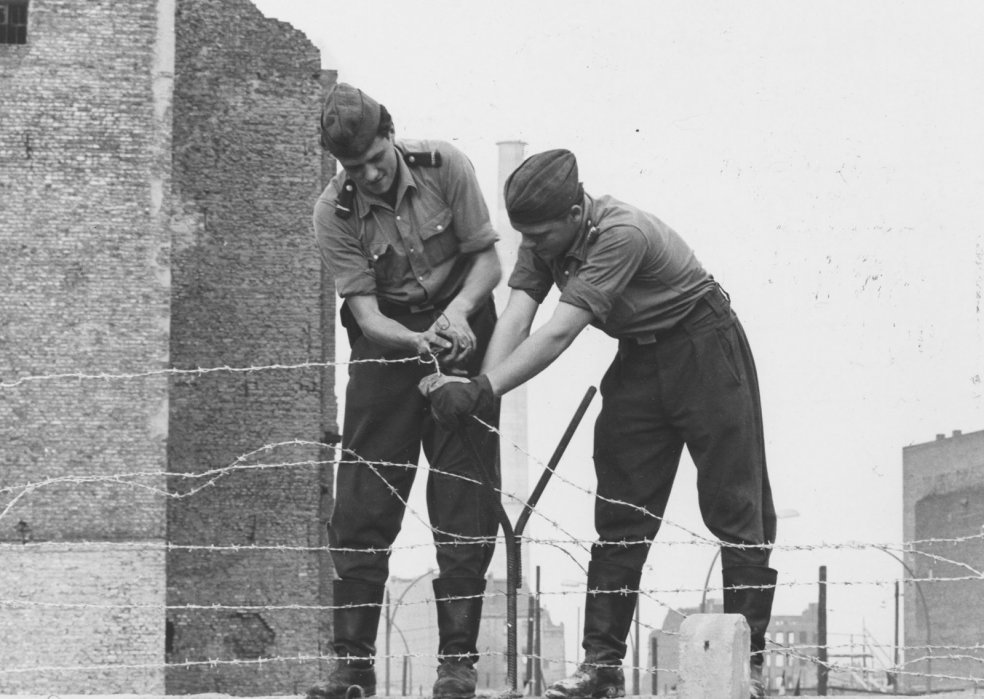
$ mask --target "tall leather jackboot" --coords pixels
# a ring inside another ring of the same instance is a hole
[[[585,651],[585,659],[573,675],[550,685],[543,695],[548,699],[612,699],[625,696],[625,683],[622,663],[627,647],[626,642],[637,600],[641,571],[592,561],[589,565],[587,582],[588,588],[585,604],[583,647]]]
[[[433,582],[437,611],[439,638],[437,678],[433,687],[432,694],[434,699],[470,699],[476,695],[477,675],[474,665],[478,660],[477,642],[481,619],[486,581],[481,578],[436,578]]]
[[[750,656],[751,686],[751,698],[756,699],[765,696],[762,674],[766,641],[765,636],[770,620],[777,579],[777,571],[769,567],[745,565],[725,568],[722,572],[724,613],[738,613],[745,617],[751,631]],[[736,586],[748,586],[736,589]]]
[[[375,695],[376,681],[374,668],[375,642],[385,590],[384,586],[357,580],[334,580],[333,620],[334,636],[332,644],[336,656],[326,683],[310,688],[307,693],[308,699],[356,699]]]

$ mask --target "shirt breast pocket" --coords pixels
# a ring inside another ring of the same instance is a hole
[[[369,260],[371,271],[375,278],[378,287],[383,290],[390,289],[398,286],[405,276],[408,268],[406,260],[399,255],[391,244],[384,242],[376,242],[369,245]]]
[[[420,228],[419,233],[423,243],[424,252],[429,264],[437,266],[458,254],[459,250],[458,240],[454,233],[452,219],[452,213],[450,209],[444,208],[426,220]]]

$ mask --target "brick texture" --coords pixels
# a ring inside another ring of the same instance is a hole
[[[7,262],[0,283],[0,382],[63,373],[151,374],[132,378],[30,380],[0,388],[0,563],[2,596],[36,604],[0,606],[1,668],[109,665],[104,669],[0,672],[0,693],[181,693],[218,690],[241,695],[301,692],[319,671],[316,663],[290,662],[287,657],[318,654],[328,630],[325,612],[265,609],[274,605],[329,605],[330,561],[320,551],[223,551],[167,549],[162,544],[307,547],[323,545],[323,515],[331,506],[330,452],[310,444],[337,430],[332,370],[304,369],[168,377],[162,369],[318,362],[333,358],[334,289],[319,265],[310,222],[312,204],[335,164],[318,150],[316,125],[320,96],[335,76],[321,72],[318,50],[289,25],[266,18],[247,0],[31,0],[27,45],[0,45],[0,258]],[[205,481],[194,476],[261,449],[241,465],[292,464],[234,472],[194,495],[185,495]],[[195,611],[180,608],[187,604],[240,605],[242,609]],[[239,664],[181,665],[206,660],[244,661]],[[17,486],[44,481],[44,486],[22,492]],[[123,484],[112,475],[142,473]]]
[[[0,545],[0,587],[5,598],[16,603],[4,609],[0,648],[4,668],[58,667],[68,669],[21,672],[0,675],[0,694],[82,693],[97,690],[101,693],[163,694],[162,642],[164,634],[163,606],[165,561],[163,547],[140,544],[96,544],[86,547],[62,543],[58,544]],[[69,606],[35,606],[31,602],[56,603]]]
[[[28,44],[0,46],[0,257],[0,380],[70,372],[138,372],[165,368],[168,356],[169,240],[165,213],[170,164],[170,125],[158,115],[168,113],[170,95],[153,91],[160,69],[157,2],[145,0],[120,3],[37,0],[31,3]],[[0,586],[5,599],[88,605],[135,602],[151,604],[151,608],[109,610],[83,606],[46,608],[0,605],[0,666],[4,668],[153,664],[157,670],[0,672],[0,693],[77,693],[87,688],[107,691],[162,692],[163,554],[143,547],[124,551],[86,547],[83,541],[160,543],[165,534],[165,502],[160,493],[105,480],[114,474],[144,472],[139,484],[162,490],[166,463],[167,382],[161,375],[126,381],[57,380],[29,382],[0,391],[0,488],[62,478],[14,500],[20,489],[0,492]],[[22,540],[65,542],[56,546],[21,545]]]
[[[984,550],[979,537],[984,527],[984,430],[966,434],[939,435],[935,441],[906,447],[903,451],[904,489],[904,537],[918,553],[906,554],[907,576],[919,579],[967,577],[984,568]],[[937,691],[967,687],[969,682],[939,677],[928,680],[924,675],[959,677],[977,677],[984,654],[979,649],[980,631],[984,626],[984,609],[980,602],[984,593],[984,584],[979,579],[910,583],[904,585],[906,671],[919,674],[903,678],[903,687],[913,691]]]
[[[311,210],[320,189],[322,158],[317,139],[317,118],[323,86],[319,53],[304,36],[286,24],[266,19],[247,0],[179,0],[177,4],[174,100],[174,215],[170,356],[174,366],[257,366],[318,362],[335,351],[322,343],[321,314],[333,312],[334,294],[322,294],[320,260],[313,247]],[[317,655],[328,625],[325,612],[254,609],[261,606],[329,604],[321,579],[329,573],[327,556],[316,552],[173,551],[168,555],[168,604],[245,605],[254,610],[169,612],[170,638],[166,684],[168,693],[215,691],[246,694],[302,693],[317,677],[318,663],[283,660],[259,663],[180,666],[182,662],[210,660],[264,660]],[[170,387],[169,471],[192,474],[229,465],[253,450],[295,440],[318,441],[335,423],[331,383],[318,368],[174,378]],[[325,451],[309,445],[269,447],[243,464],[268,467],[237,472],[192,496],[168,501],[168,538],[175,544],[234,546],[317,546],[323,543],[318,515],[322,494],[330,494],[331,474]],[[172,478],[171,490],[182,493],[197,481]]]

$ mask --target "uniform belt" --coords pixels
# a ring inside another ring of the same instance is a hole
[[[380,298],[377,298],[378,305],[381,313],[388,317],[393,317],[410,314],[424,313],[434,311],[442,311],[447,305],[447,301],[435,303],[411,304],[403,304],[397,303]]]
[[[660,344],[688,336],[705,324],[710,316],[721,317],[728,317],[730,313],[730,299],[727,293],[716,283],[713,288],[697,299],[690,311],[674,325],[669,328],[629,338],[623,338],[619,341],[631,346],[644,346]]]

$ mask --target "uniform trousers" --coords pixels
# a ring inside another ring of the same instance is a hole
[[[389,573],[389,550],[400,531],[422,446],[430,467],[426,488],[426,502],[436,548],[440,577],[483,578],[491,561],[498,527],[491,490],[483,485],[478,466],[458,433],[444,429],[431,418],[428,401],[418,392],[417,383],[435,367],[417,362],[390,364],[359,360],[390,360],[410,357],[405,351],[382,347],[362,335],[353,341],[347,389],[342,444],[343,452],[336,472],[336,498],[328,532],[334,566],[339,579],[384,585]],[[478,348],[465,368],[471,376],[477,374],[497,317],[491,299],[468,319],[477,338]],[[499,488],[498,436],[473,421],[467,426],[482,455],[485,469]],[[413,331],[423,331],[432,325],[440,310],[391,316]],[[478,416],[490,424],[498,425],[498,406],[493,413]]]
[[[594,458],[597,482],[595,517],[599,539],[592,550],[592,562],[638,571],[644,566],[650,545],[660,526],[685,444],[696,466],[698,501],[704,523],[725,544],[753,545],[751,549],[722,546],[722,566],[768,566],[770,547],[754,547],[775,541],[776,519],[766,465],[759,387],[755,366],[745,333],[724,292],[715,286],[674,329],[642,340],[620,340],[619,351],[601,382],[602,408],[595,427]]]

